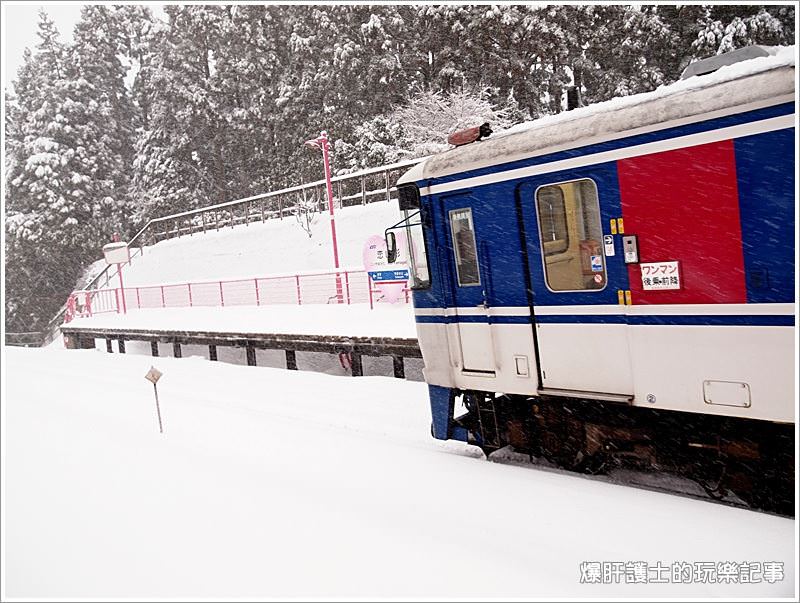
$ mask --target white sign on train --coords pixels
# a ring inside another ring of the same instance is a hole
[[[640,264],[642,284],[644,290],[676,290],[681,289],[681,279],[678,261],[669,261],[667,262],[645,263]]]
[[[614,239],[612,235],[604,235],[603,238],[604,242],[605,254],[608,258],[609,257],[615,256],[615,248]]]

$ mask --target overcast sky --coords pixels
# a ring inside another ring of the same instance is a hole
[[[37,36],[38,11],[43,8],[54,21],[62,37],[62,41],[72,41],[72,31],[80,16],[81,3],[74,4],[65,2],[55,4],[11,3],[3,2],[3,56],[4,60],[3,77],[4,87],[9,84],[16,76],[17,71],[22,63],[23,51],[27,47],[33,50],[39,40]]]
[[[33,51],[39,40],[37,35],[38,11],[43,8],[55,23],[63,41],[68,42],[72,40],[73,28],[79,19],[81,7],[87,3],[79,2],[62,2],[46,4],[23,2],[8,2],[4,0],[2,4],[3,42],[3,87],[9,86],[16,76],[17,70],[22,65],[24,48],[28,47]],[[161,3],[149,3],[144,1],[139,4],[148,5],[157,13]]]

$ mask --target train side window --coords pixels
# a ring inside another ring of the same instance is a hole
[[[450,210],[449,216],[455,262],[459,286],[472,286],[480,284],[479,268],[475,235],[471,208]]]
[[[604,289],[607,280],[605,260],[602,245],[602,231],[598,196],[595,183],[589,178],[540,187],[536,193],[536,203],[546,280],[549,288],[554,291],[587,291]]]

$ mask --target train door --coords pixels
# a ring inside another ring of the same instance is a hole
[[[620,204],[616,170],[610,165],[593,167],[590,177],[577,173],[522,183],[518,188],[518,202],[522,219],[530,289],[543,393],[569,395],[578,392],[597,394],[593,397],[628,401],[633,393],[633,385],[625,306],[629,298],[628,278],[617,228]]]
[[[485,242],[481,240],[480,233],[476,231],[474,211],[475,198],[468,194],[459,194],[441,198],[441,207],[445,224],[445,240],[452,293],[452,308],[454,323],[451,329],[452,336],[458,340],[462,361],[461,369],[465,372],[494,377],[496,371],[496,361],[489,312],[490,305],[489,280]]]

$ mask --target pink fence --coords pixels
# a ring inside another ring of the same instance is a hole
[[[384,300],[385,294],[381,289],[381,285],[402,286],[402,300],[409,303],[409,291],[405,280],[374,282],[366,271],[344,271],[338,272],[255,278],[224,281],[214,281],[124,288],[124,306],[128,309],[141,309],[195,307],[254,306],[280,304],[320,304],[339,303],[348,304],[369,303],[371,308]],[[69,322],[75,317],[122,311],[122,291],[118,288],[74,291],[68,298],[64,322]]]

